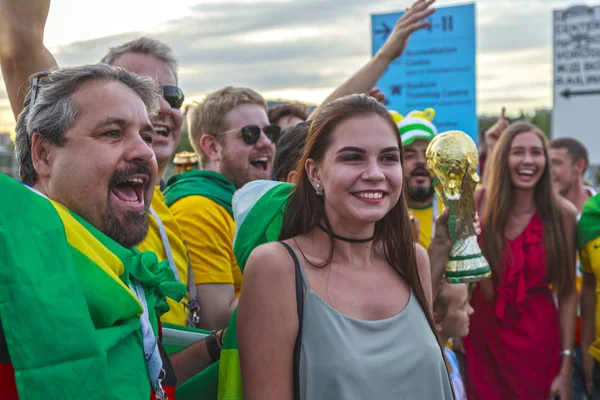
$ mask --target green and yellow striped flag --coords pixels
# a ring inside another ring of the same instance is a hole
[[[283,222],[283,216],[288,199],[294,188],[293,184],[273,181],[255,181],[246,185],[235,194],[233,200],[233,210],[236,222],[236,232],[234,240],[234,252],[242,272],[251,253],[256,247],[262,244],[278,240]],[[218,400],[241,400],[243,397],[240,365],[236,330],[237,308],[231,317],[224,340],[219,369]]]
[[[150,399],[150,387],[141,338],[139,316],[144,309],[128,287],[132,276],[144,289],[150,313],[150,322],[157,333],[158,317],[168,309],[165,295],[179,300],[185,293],[185,286],[177,283],[168,265],[159,262],[154,254],[124,248],[60,204],[49,200],[10,178],[0,175],[0,250],[4,269],[0,267],[0,316],[20,399],[74,398],[97,399],[103,398]]]

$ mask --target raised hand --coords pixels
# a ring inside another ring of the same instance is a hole
[[[57,67],[56,60],[44,45],[43,41],[45,25],[48,17],[50,0],[0,0],[0,64],[4,81],[14,115],[17,119],[23,107],[23,103],[26,92],[30,84],[29,77],[34,73],[51,69]]]
[[[382,103],[385,100],[386,96],[379,88],[374,88],[369,91],[368,96],[375,98],[378,102]]]
[[[432,14],[436,10],[431,6],[436,0],[417,0],[403,15],[396,23],[393,30],[385,43],[377,53],[386,58],[391,62],[400,56],[406,48],[410,34],[420,29],[427,27],[430,23],[426,18]]]
[[[434,235],[432,239],[432,243],[436,242],[436,245],[440,245],[448,249],[448,251],[452,247],[452,243],[448,227],[449,210],[446,207],[441,214],[436,218],[435,225],[435,231]],[[478,212],[475,216],[473,219],[473,226],[475,235],[478,236],[481,234],[481,224]]]
[[[42,42],[44,29],[48,15],[50,4],[50,0],[0,0],[0,49],[15,45],[15,41],[19,39],[23,40],[33,35],[40,43]]]
[[[494,147],[503,131],[510,125],[505,117],[505,107],[502,107],[501,114],[496,123],[485,132],[485,138],[488,155],[491,155]]]
[[[432,284],[433,286],[433,296],[435,297],[443,278],[445,269],[448,262],[452,246],[452,242],[448,227],[449,211],[446,207],[443,212],[436,218],[435,225],[435,232],[428,249],[428,253],[430,260]],[[477,213],[473,219],[474,232],[477,236],[481,234],[481,222]]]

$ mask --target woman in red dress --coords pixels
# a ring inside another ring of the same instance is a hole
[[[471,319],[469,336],[464,340],[466,355],[467,391],[469,399],[494,400],[532,400],[553,399],[558,395],[561,400],[571,399],[572,353],[574,338],[576,303],[574,280],[576,211],[573,205],[562,199],[553,191],[547,152],[547,141],[543,133],[533,125],[521,122],[509,126],[499,139],[486,172],[485,187],[474,195],[482,216],[482,232],[480,246],[493,271],[492,278],[477,284],[470,302],[475,311]],[[553,299],[552,288],[558,293],[558,312]]]

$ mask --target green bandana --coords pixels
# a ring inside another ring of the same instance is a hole
[[[187,196],[196,195],[206,197],[214,201],[226,209],[233,218],[232,203],[232,198],[236,188],[232,182],[222,175],[214,171],[196,170],[191,170],[171,177],[167,182],[167,186],[164,191],[165,199],[165,203],[169,207],[177,201]]]

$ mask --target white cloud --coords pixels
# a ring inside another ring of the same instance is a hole
[[[161,0],[148,0],[143,3],[131,0],[106,0],[96,3],[53,0],[47,26],[46,41],[62,67],[97,62],[108,48],[143,35],[154,37],[171,45],[180,63],[181,84],[188,99],[199,99],[205,94],[226,85],[243,85],[253,87],[269,97],[281,97],[318,103],[336,86],[362,66],[370,58],[370,14],[396,11],[410,5],[410,1],[382,0],[375,2],[360,0],[208,0],[180,0],[166,3]],[[477,0],[478,48],[478,100],[480,112],[495,112],[502,104],[514,110],[551,106],[551,68],[552,8],[566,8],[572,0]],[[7,116],[7,102],[0,101],[0,131],[14,124]],[[456,4],[456,0],[438,0],[437,7]],[[0,100],[4,90],[0,85]]]
[[[334,28],[303,27],[305,28],[291,28],[267,29],[247,34],[238,35],[238,42],[243,44],[264,43],[291,42],[303,39],[310,39],[317,40],[323,36],[337,36],[340,32]]]

